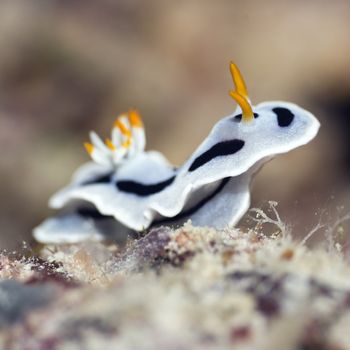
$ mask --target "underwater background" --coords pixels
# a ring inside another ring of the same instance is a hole
[[[51,213],[47,206],[49,196],[67,183],[73,171],[89,158],[82,146],[92,129],[107,137],[116,115],[132,107],[138,108],[145,122],[148,148],[162,151],[173,164],[181,164],[205,137],[219,119],[233,112],[237,105],[227,94],[232,85],[228,67],[230,59],[235,61],[244,75],[253,104],[268,100],[284,100],[296,103],[313,112],[322,124],[319,135],[311,144],[276,159],[265,166],[255,179],[252,193],[253,207],[265,207],[268,200],[277,200],[280,216],[303,237],[319,220],[320,216],[336,216],[350,210],[350,67],[350,1],[344,1],[228,1],[215,2],[195,0],[174,2],[157,0],[142,1],[128,0],[109,1],[28,0],[24,1],[4,0],[0,2],[0,228],[0,248],[17,247],[24,239],[30,239],[31,229]]]

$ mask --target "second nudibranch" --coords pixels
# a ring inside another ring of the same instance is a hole
[[[50,206],[59,209],[73,203],[72,209],[62,216],[48,219],[34,231],[35,238],[42,242],[72,242],[93,238],[103,238],[105,234],[102,223],[113,222],[123,228],[140,231],[161,223],[179,223],[191,218],[193,224],[214,227],[220,229],[234,226],[249,208],[250,198],[249,188],[252,177],[263,164],[277,154],[284,153],[307,143],[315,137],[319,128],[319,122],[311,113],[294,104],[280,101],[264,102],[254,106],[250,102],[246,85],[236,65],[231,62],[230,69],[235,87],[229,94],[238,104],[236,111],[218,122],[207,137],[182,166],[174,168],[161,153],[154,151],[145,151],[145,135],[142,121],[137,111],[131,110],[118,118],[114,124],[111,137],[103,142],[93,131],[90,135],[91,142],[85,145],[94,162],[83,165],[76,173],[71,184],[53,196],[50,201]]]

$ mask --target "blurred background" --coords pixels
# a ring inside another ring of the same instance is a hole
[[[336,216],[338,211],[350,212],[350,1],[223,1],[189,0],[185,1],[87,0],[1,0],[0,5],[0,199],[0,249],[14,247],[30,237],[31,229],[52,212],[46,207],[49,196],[68,182],[73,171],[88,158],[82,145],[91,129],[107,137],[115,116],[131,107],[139,108],[146,125],[148,148],[160,150],[175,164],[181,164],[209,132],[214,123],[237,107],[227,93],[232,84],[228,68],[229,61],[234,60],[243,72],[253,103],[279,99],[297,103],[313,112],[323,123],[319,135],[310,145],[278,158],[266,165],[257,177],[253,189],[253,206],[265,207],[268,200],[276,200],[281,217],[294,227],[294,233],[303,236],[317,223],[321,212]]]

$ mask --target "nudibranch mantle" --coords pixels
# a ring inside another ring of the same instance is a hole
[[[75,242],[88,239],[103,239],[113,231],[133,230],[142,231],[153,225],[165,223],[179,223],[191,218],[193,225],[210,226],[220,229],[234,226],[249,208],[250,200],[250,184],[253,176],[265,162],[278,154],[285,153],[310,141],[316,136],[320,125],[318,121],[311,113],[292,103],[280,101],[263,102],[255,106],[251,105],[243,78],[235,64],[231,63],[230,68],[235,88],[230,94],[236,101],[238,105],[234,113],[220,120],[213,128],[208,136],[181,167],[174,168],[161,153],[154,151],[145,151],[146,140],[142,121],[136,110],[131,110],[117,118],[112,129],[111,138],[103,142],[94,132],[90,133],[91,143],[84,144],[93,161],[81,166],[73,177],[71,184],[50,198],[50,207],[57,209],[68,208],[66,213],[46,220],[34,230],[34,237],[39,241],[45,243],[60,243]]]

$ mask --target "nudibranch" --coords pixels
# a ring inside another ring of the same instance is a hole
[[[216,123],[207,137],[181,167],[175,167],[158,151],[145,151],[146,140],[143,124],[139,114],[135,109],[116,118],[110,137],[103,142],[95,132],[90,133],[91,144],[86,142],[85,146],[93,161],[81,166],[74,175],[71,184],[53,196],[48,204],[54,209],[63,209],[59,215],[48,219],[34,229],[34,236],[37,241],[44,243],[71,243],[89,239],[98,240],[117,235],[122,232],[133,231],[142,231],[154,225],[180,223],[190,219],[194,225],[214,227],[220,229],[234,226],[250,207],[250,185],[253,176],[265,162],[278,154],[284,153],[307,143],[315,137],[320,125],[317,119],[308,111],[292,103],[279,101],[264,102],[254,106],[250,102],[246,85],[240,72],[235,63],[230,63],[230,69],[235,89],[229,92],[237,104],[236,111]]]

